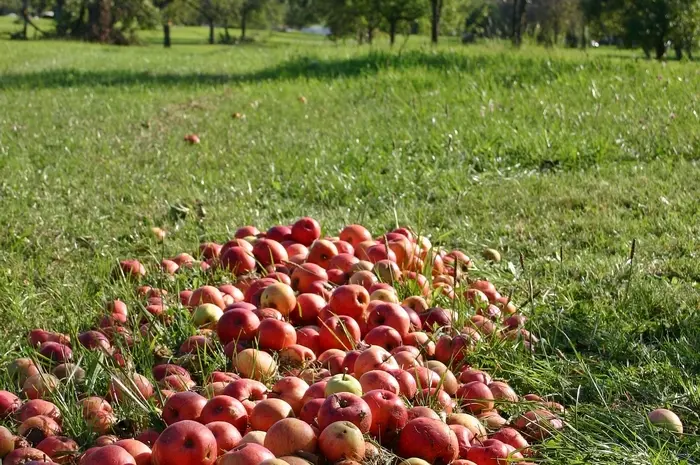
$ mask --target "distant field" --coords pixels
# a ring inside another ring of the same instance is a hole
[[[519,351],[480,354],[473,364],[491,369],[524,391],[553,395],[571,410],[571,430],[541,447],[543,464],[692,464],[700,458],[700,317],[700,76],[696,64],[637,60],[638,52],[549,50],[531,47],[515,52],[506,45],[486,44],[465,47],[453,41],[432,49],[422,38],[410,37],[405,47],[336,45],[316,36],[255,31],[256,44],[241,46],[205,45],[206,28],[175,28],[173,49],[159,47],[159,30],[141,34],[149,46],[115,47],[58,41],[0,42],[0,305],[2,361],[14,357],[25,329],[43,325],[64,330],[84,327],[99,313],[103,301],[122,290],[107,278],[118,258],[137,257],[149,262],[185,250],[194,252],[200,240],[227,241],[237,226],[286,224],[303,215],[315,216],[331,234],[347,223],[359,221],[381,231],[404,223],[431,237],[435,244],[462,248],[477,257],[485,245],[501,250],[504,264],[479,271],[510,289],[544,342],[535,356]],[[687,435],[677,439],[655,433],[645,423],[645,412],[657,406],[672,406],[685,420]],[[170,231],[167,242],[158,245],[149,231],[155,225]],[[198,133],[202,144],[190,147],[182,141],[187,133]],[[191,212],[178,222],[173,207],[187,205]],[[18,28],[2,18],[0,34]],[[633,262],[629,261],[632,240],[637,240]],[[233,112],[245,113],[245,119],[232,119]]]

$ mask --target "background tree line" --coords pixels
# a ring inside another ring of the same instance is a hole
[[[31,20],[32,15],[52,10],[56,36],[92,41],[122,44],[133,42],[138,29],[162,27],[164,45],[170,45],[170,28],[172,24],[196,25],[204,24],[209,26],[209,43],[244,41],[250,28],[298,28],[318,24],[328,26],[331,40],[352,38],[361,43],[372,43],[380,32],[385,34],[392,45],[399,35],[426,34],[436,43],[445,35],[460,36],[466,42],[484,38],[509,39],[517,46],[527,39],[546,46],[564,45],[572,47],[587,47],[593,40],[603,44],[642,48],[647,55],[662,58],[672,49],[679,58],[686,54],[690,56],[698,40],[700,24],[700,0],[0,0],[0,12],[17,12],[24,20],[24,29],[16,36],[25,38],[29,27],[39,28]],[[237,37],[231,34],[232,27],[238,30]]]

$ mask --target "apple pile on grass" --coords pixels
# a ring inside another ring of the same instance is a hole
[[[233,239],[223,245],[209,242],[199,245],[199,260],[186,252],[162,261],[152,274],[137,260],[122,260],[116,272],[135,285],[139,302],[131,311],[122,300],[110,301],[98,325],[73,337],[40,329],[30,331],[29,342],[36,356],[16,359],[7,369],[18,390],[0,392],[0,417],[11,429],[0,427],[0,455],[3,464],[157,465],[330,464],[384,463],[478,465],[527,462],[533,454],[530,444],[544,440],[564,427],[562,406],[531,393],[521,397],[506,383],[469,364],[470,353],[486,340],[509,340],[529,350],[538,340],[523,327],[527,319],[489,281],[471,278],[472,262],[464,253],[433,248],[428,240],[403,227],[375,238],[361,225],[346,226],[337,237],[322,238],[319,223],[306,217],[290,226],[276,226],[263,233],[251,226],[238,229]],[[228,282],[171,292],[164,288],[187,269],[208,277],[223,276]],[[666,412],[655,415],[665,425],[681,425]],[[153,362],[139,374],[134,365],[137,358]],[[153,274],[162,287],[143,284]],[[490,251],[484,254],[492,260],[501,259]],[[139,411],[141,422],[128,416]],[[167,340],[174,350],[162,346]]]

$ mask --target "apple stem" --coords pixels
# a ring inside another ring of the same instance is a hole
[[[348,371],[348,367],[346,367],[345,366],[343,375],[342,379],[345,380],[346,380],[347,375]]]

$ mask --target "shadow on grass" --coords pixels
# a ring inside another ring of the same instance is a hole
[[[472,56],[448,52],[411,51],[400,54],[385,52],[372,52],[366,55],[347,59],[321,60],[310,57],[296,58],[271,67],[256,71],[230,74],[201,72],[175,73],[153,71],[58,69],[24,73],[11,73],[0,76],[0,89],[28,88],[33,89],[52,88],[140,86],[189,86],[218,85],[277,80],[314,79],[323,80],[373,75],[385,70],[425,69],[441,73],[459,73],[476,75],[488,70],[484,77],[495,84],[507,86],[550,82],[580,72],[582,62],[570,60],[553,60],[520,56],[506,53]],[[587,62],[598,69],[625,66],[602,60],[592,60]]]

